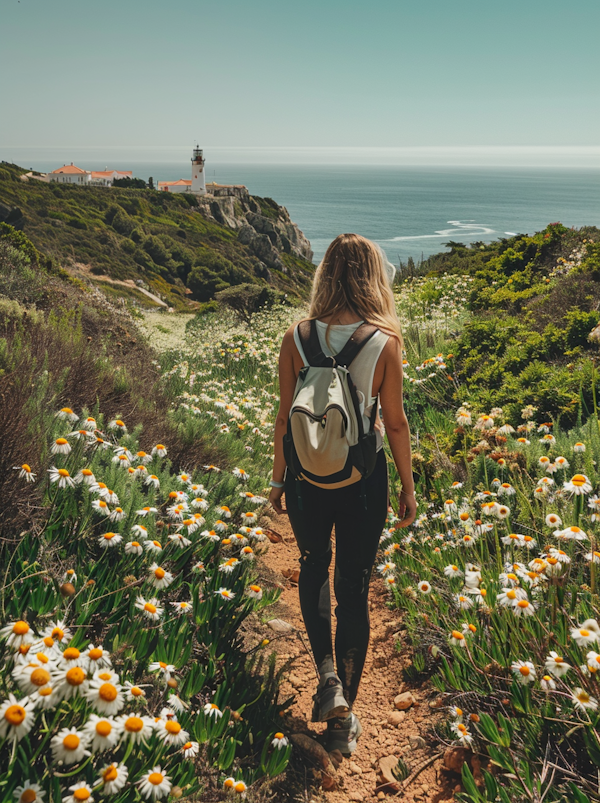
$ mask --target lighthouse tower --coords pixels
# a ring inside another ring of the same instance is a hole
[[[206,187],[204,167],[205,162],[202,149],[197,146],[193,149],[192,164],[192,177],[191,192],[195,194],[204,195],[206,194]]]

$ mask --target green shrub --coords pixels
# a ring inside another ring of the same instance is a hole
[[[245,283],[225,289],[216,293],[216,298],[218,302],[230,308],[244,320],[249,321],[252,315],[262,308],[271,308],[275,303],[285,303],[285,294],[268,287],[249,283]]]

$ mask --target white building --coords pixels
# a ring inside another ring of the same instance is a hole
[[[176,181],[158,181],[158,190],[160,191],[174,193],[188,193],[192,192],[192,181],[190,180],[181,179]]]
[[[92,179],[92,175],[91,171],[86,171],[79,168],[72,163],[55,170],[48,174],[48,177],[51,182],[65,183],[81,185],[89,185]]]
[[[91,178],[91,184],[99,186],[112,186],[114,179],[132,178],[132,171],[122,171],[105,169],[105,171],[92,171]]]

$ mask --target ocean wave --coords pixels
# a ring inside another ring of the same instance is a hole
[[[474,221],[470,220],[465,221],[446,221],[453,227],[448,229],[438,230],[433,234],[402,236],[392,238],[387,242],[428,239],[438,239],[442,237],[452,237],[455,235],[470,235],[468,236],[496,234],[494,229],[482,224],[478,224]]]

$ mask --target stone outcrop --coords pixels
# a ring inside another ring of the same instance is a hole
[[[258,199],[250,195],[239,197],[229,196],[219,197],[210,196],[197,197],[197,205],[204,216],[237,231],[239,241],[244,245],[262,262],[269,268],[287,272],[280,257],[280,253],[288,253],[312,261],[313,253],[309,241],[296,225],[291,220],[287,209],[268,199]]]

